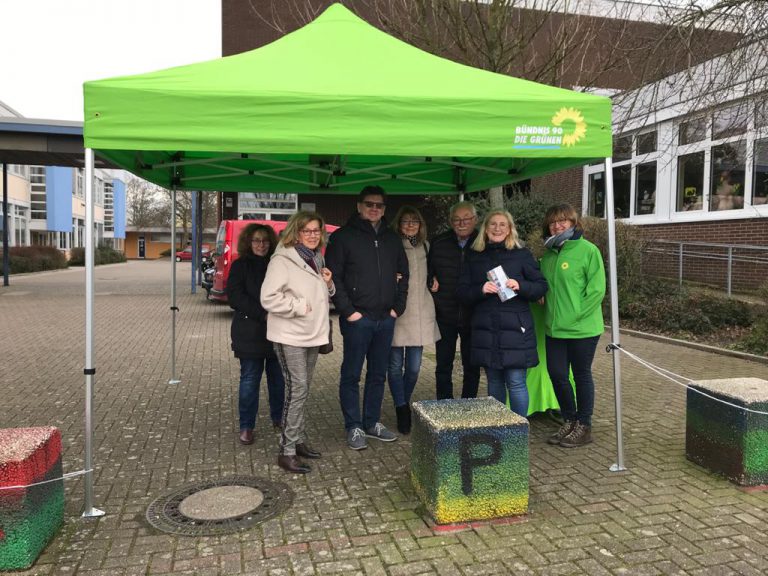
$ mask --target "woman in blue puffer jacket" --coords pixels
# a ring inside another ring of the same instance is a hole
[[[521,246],[511,213],[503,210],[495,210],[486,215],[461,276],[457,290],[458,298],[474,308],[471,324],[471,360],[473,364],[485,367],[489,394],[504,404],[509,393],[510,409],[526,418],[528,411],[528,393],[526,383],[526,371],[539,363],[533,321],[528,303],[539,300],[547,291],[548,285],[530,251]],[[493,270],[502,268],[506,281]]]

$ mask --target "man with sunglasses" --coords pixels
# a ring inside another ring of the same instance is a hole
[[[390,443],[398,438],[380,422],[381,410],[395,319],[405,311],[409,278],[407,258],[400,238],[387,224],[384,215],[386,204],[386,193],[380,186],[365,186],[358,197],[357,211],[346,224],[331,235],[326,252],[326,265],[332,272],[336,287],[333,303],[339,314],[340,327],[343,338],[343,357],[340,375],[339,395],[349,447],[355,450],[367,449],[367,437]],[[361,413],[359,386],[363,365],[367,359],[367,365]]]
[[[452,229],[435,237],[432,242],[428,257],[428,282],[435,303],[437,322],[441,337],[436,343],[436,399],[454,398],[452,374],[456,349],[457,337],[461,340],[460,349],[463,372],[462,398],[473,398],[477,396],[480,374],[480,366],[473,366],[470,361],[471,308],[460,304],[456,296],[456,290],[461,272],[471,246],[477,235],[477,214],[475,206],[469,202],[459,202],[450,208],[450,222]]]

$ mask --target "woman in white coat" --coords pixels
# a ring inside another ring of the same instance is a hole
[[[262,306],[268,312],[267,339],[272,342],[285,379],[285,399],[278,465],[288,472],[304,474],[312,470],[301,458],[320,458],[321,454],[308,446],[305,428],[305,406],[320,346],[329,343],[329,299],[335,292],[331,271],[326,268],[321,251],[325,243],[325,229],[322,217],[314,212],[299,212],[291,217],[268,267],[261,291]]]
[[[396,411],[398,431],[402,434],[409,434],[411,429],[411,417],[410,400],[419,375],[424,345],[436,342],[441,337],[436,323],[434,302],[427,286],[427,259],[426,224],[423,217],[415,207],[403,206],[396,215],[392,227],[401,237],[408,261],[409,273],[409,287],[405,312],[396,320],[388,370],[388,380]]]

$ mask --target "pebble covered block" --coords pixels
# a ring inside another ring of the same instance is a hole
[[[499,518],[526,514],[528,509],[529,489],[529,426],[527,420],[513,412],[493,398],[430,400],[413,403],[411,478],[416,492],[437,524],[447,524]]]
[[[62,477],[61,449],[61,437],[58,429],[51,427],[31,428],[0,429],[0,570],[17,570],[29,568],[56,533],[63,521],[64,501],[63,479],[33,486],[27,485]],[[14,486],[24,486],[20,488],[8,488]]]
[[[761,412],[768,412],[768,381],[756,378],[735,378],[692,382],[687,394],[686,443],[686,458],[742,486],[756,486],[768,484],[768,414],[758,414],[737,408],[742,407]],[[723,404],[719,399],[739,407]],[[696,389],[712,397],[700,394]]]

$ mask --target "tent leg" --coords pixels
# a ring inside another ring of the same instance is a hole
[[[85,151],[85,191],[86,213],[85,231],[86,313],[86,332],[85,377],[86,393],[85,397],[84,464],[85,473],[84,478],[84,510],[81,517],[87,518],[104,516],[104,512],[93,507],[93,464],[92,460],[93,452],[93,416],[94,382],[95,372],[93,355],[94,333],[94,208],[93,194],[94,174],[94,155],[92,149],[88,148]]]
[[[177,193],[175,185],[172,189],[171,232],[171,250],[172,270],[171,293],[171,311],[172,315],[171,322],[171,337],[172,341],[171,350],[171,377],[167,383],[174,385],[181,383],[177,378],[176,371],[176,314],[178,310],[176,299],[176,225],[177,203]]]
[[[2,244],[3,252],[3,286],[9,286],[9,250],[8,225],[10,221],[8,217],[8,188],[7,165],[4,161],[2,172],[3,200],[2,198],[3,214],[2,220],[3,222]]]
[[[615,400],[616,426],[617,460],[609,469],[614,472],[626,470],[624,465],[622,421],[621,373],[620,352],[618,348],[620,344],[617,275],[617,258],[615,226],[614,192],[612,168],[612,158],[605,158],[606,188],[606,216],[608,231],[610,304],[611,310],[611,326]]]
[[[200,267],[200,251],[198,247],[197,211],[197,201],[198,191],[192,191],[191,196],[191,213],[192,235],[191,244],[192,248],[191,273],[191,294],[196,294],[196,290],[197,284],[196,279],[197,271]]]

